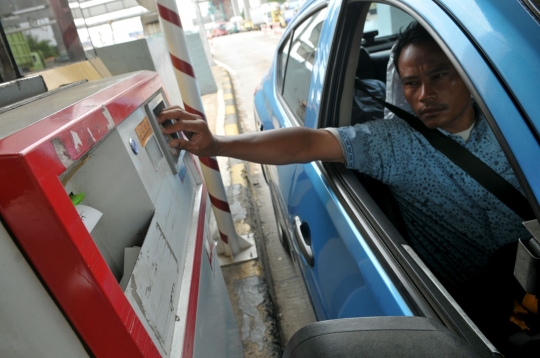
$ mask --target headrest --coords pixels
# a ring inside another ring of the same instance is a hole
[[[393,47],[392,47],[387,66],[387,70],[386,97],[386,102],[390,103],[411,113],[414,113],[404,96],[403,87],[399,74],[395,68],[393,59],[394,57],[394,51],[395,43]],[[387,109],[385,107],[384,114],[384,118],[393,118],[395,115]]]

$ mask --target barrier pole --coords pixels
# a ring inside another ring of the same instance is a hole
[[[175,0],[156,0],[159,17],[167,44],[175,74],[182,98],[185,110],[202,118],[207,121],[204,111],[202,100],[189,53],[186,39]],[[245,250],[249,249],[248,258],[254,258],[253,251],[255,247],[250,240],[237,235],[217,161],[215,157],[199,157],[203,176],[206,184],[222,242],[222,248],[225,255],[230,257],[236,262]]]

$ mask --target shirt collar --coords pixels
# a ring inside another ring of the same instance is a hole
[[[439,131],[457,141],[460,143],[464,144],[472,142],[477,138],[483,137],[486,132],[488,125],[482,112],[478,107],[474,101],[473,105],[475,112],[475,119],[474,126],[470,134],[469,138],[466,143],[461,136],[453,134],[445,130],[438,128]]]

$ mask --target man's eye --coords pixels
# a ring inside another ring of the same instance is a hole
[[[447,74],[445,73],[439,73],[433,76],[434,79],[438,79],[443,77]]]
[[[408,81],[403,84],[406,86],[410,86],[408,87],[413,86],[414,86],[418,83],[415,81]]]

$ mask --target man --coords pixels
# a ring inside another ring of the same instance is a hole
[[[170,144],[202,156],[227,156],[259,163],[275,164],[305,163],[316,160],[345,163],[347,167],[367,174],[389,185],[398,202],[407,226],[411,245],[445,284],[460,286],[471,282],[482,273],[492,255],[503,246],[527,235],[518,216],[446,157],[431,146],[424,137],[399,118],[377,120],[351,127],[312,129],[301,127],[224,137],[212,135],[203,121],[197,116],[189,114],[177,107],[171,107],[161,113],[158,120],[177,119],[176,123],[165,129],[164,133],[186,131],[194,133],[190,140],[174,140]],[[413,23],[401,34],[394,51],[394,60],[402,80],[405,98],[417,116],[428,128],[437,128],[476,155],[518,189],[518,182],[485,118],[474,106],[468,89],[458,73],[439,46],[419,24]]]

